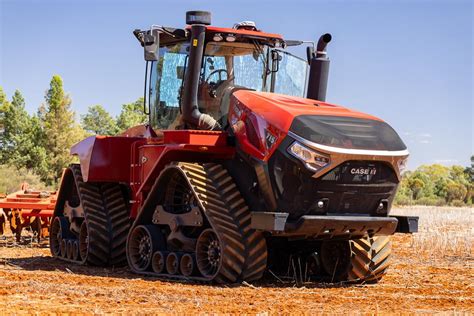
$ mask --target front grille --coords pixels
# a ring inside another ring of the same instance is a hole
[[[269,168],[272,185],[277,200],[278,210],[290,213],[290,218],[297,218],[302,215],[343,214],[360,214],[378,216],[384,216],[377,209],[382,200],[387,206],[385,212],[389,209],[398,185],[398,179],[393,169],[388,163],[372,161],[348,161],[330,170],[324,175],[317,179],[313,178],[314,173],[307,170],[301,162],[287,154],[285,149],[291,143],[284,141],[280,148],[274,154],[269,162]],[[317,205],[320,201],[324,203],[323,209]]]
[[[397,182],[396,176],[392,169],[384,163],[379,162],[361,161],[348,161],[338,166],[330,171],[321,178],[321,181],[325,181],[344,184],[372,184],[388,182]]]

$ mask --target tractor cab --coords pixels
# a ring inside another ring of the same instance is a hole
[[[183,120],[183,108],[189,104],[184,104],[187,94],[197,93],[197,109],[200,113],[208,115],[218,123],[212,129],[226,128],[231,95],[238,90],[251,90],[261,92],[272,92],[301,97],[305,97],[308,69],[308,61],[284,51],[287,46],[281,35],[265,33],[257,29],[255,23],[248,21],[235,24],[232,28],[223,28],[208,26],[201,22],[202,30],[198,39],[191,34],[196,21],[187,21],[193,24],[184,29],[174,29],[162,27],[135,34],[144,37],[156,36],[158,45],[152,58],[148,58],[147,69],[147,109],[150,113],[150,124],[155,129],[180,129],[197,127]],[[194,65],[190,65],[193,49],[202,44],[202,52]],[[197,68],[196,76],[187,81],[186,73],[192,72],[193,67]]]

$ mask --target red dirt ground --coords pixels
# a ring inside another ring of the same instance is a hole
[[[474,260],[472,255],[442,255],[435,257],[416,247],[415,236],[396,234],[393,239],[393,249],[392,264],[388,273],[380,283],[375,285],[361,285],[315,284],[300,288],[291,285],[256,283],[252,285],[214,286],[163,281],[152,278],[143,278],[129,272],[126,268],[117,270],[76,266],[51,258],[48,248],[30,247],[0,247],[0,314],[42,314],[46,313],[95,314],[122,313],[144,314],[167,313],[272,313],[327,313],[360,313],[364,314],[458,312],[474,313]]]

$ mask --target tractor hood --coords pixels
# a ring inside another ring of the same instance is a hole
[[[262,117],[270,124],[284,132],[289,131],[295,117],[306,115],[348,117],[381,121],[383,120],[367,114],[355,111],[339,106],[315,100],[273,93],[249,91],[250,90],[239,90],[232,94],[239,103],[248,108],[257,115]]]
[[[267,160],[281,141],[287,137],[317,151],[331,156],[333,166],[348,160],[373,160],[386,161],[393,165],[397,166],[399,161],[405,160],[408,155],[407,147],[392,127],[382,120],[376,117],[342,107],[316,100],[271,93],[266,93],[244,90],[238,90],[233,95],[229,115],[229,119],[235,135],[248,153],[262,160]],[[239,122],[243,123],[244,128],[240,128]]]

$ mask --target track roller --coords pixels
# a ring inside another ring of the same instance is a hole
[[[67,239],[62,239],[61,242],[61,257],[66,258],[67,258]]]
[[[66,245],[66,257],[71,260],[73,260],[73,245],[74,241],[72,239],[68,239]]]
[[[179,253],[174,252],[170,252],[166,258],[166,268],[167,272],[171,275],[175,275],[179,273],[180,262],[181,254]]]
[[[163,251],[157,251],[153,254],[152,261],[152,270],[156,273],[160,274],[165,272],[166,260],[168,253],[169,252]]]
[[[196,265],[195,264],[195,256],[191,254],[187,253],[182,256],[180,262],[180,270],[183,275],[188,277],[189,276],[193,275],[195,272]]]
[[[78,240],[74,240],[72,246],[72,257],[71,259],[75,261],[79,260],[79,244]]]

